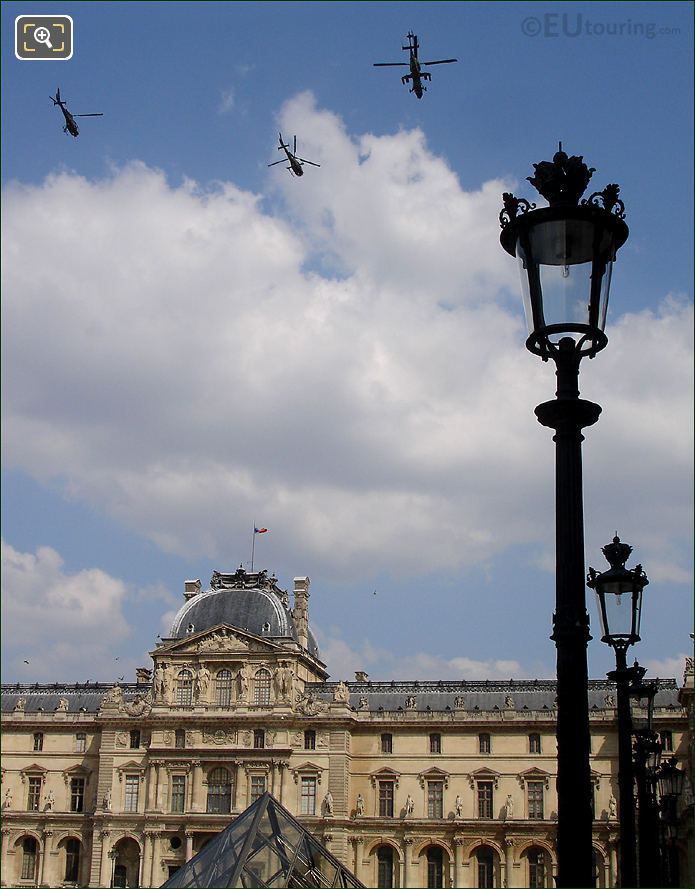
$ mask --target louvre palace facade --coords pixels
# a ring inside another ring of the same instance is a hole
[[[556,796],[555,685],[553,681],[373,681],[363,672],[350,681],[330,681],[309,624],[309,579],[294,578],[293,600],[266,572],[247,573],[242,567],[233,574],[214,573],[207,591],[198,580],[185,582],[184,602],[166,639],[157,640],[150,667],[137,670],[137,682],[123,684],[3,685],[2,834],[0,873],[3,886],[159,886],[267,790],[368,887],[553,887],[556,868]],[[618,791],[616,689],[610,681],[597,680],[589,688],[596,886],[617,885]],[[687,711],[692,711],[692,662],[689,658],[685,685],[679,689],[675,679],[659,680],[654,724],[665,746],[692,775]]]

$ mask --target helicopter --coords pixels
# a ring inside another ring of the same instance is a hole
[[[71,135],[76,138],[79,134],[79,130],[76,122],[75,117],[103,116],[103,113],[97,113],[73,115],[67,108],[65,102],[61,100],[59,87],[57,89],[55,97],[50,96],[54,104],[59,106],[65,118],[65,125],[62,131]]]
[[[320,168],[320,164],[301,158],[296,155],[296,134],[294,137],[293,148],[290,152],[289,144],[285,144],[281,133],[279,133],[279,138],[280,144],[277,150],[284,150],[286,155],[286,159],[289,163],[288,170],[293,174],[299,177],[303,175],[302,165],[306,163]],[[285,162],[285,159],[268,164],[268,167],[276,165]]]
[[[422,62],[418,58],[418,53],[419,45],[417,36],[411,31],[406,36],[409,42],[408,46],[403,46],[402,49],[409,51],[409,63],[374,63],[375,67],[396,66],[410,66],[410,73],[402,77],[402,83],[405,84],[412,80],[412,86],[409,92],[414,92],[417,98],[421,99],[426,88],[423,84],[423,81],[431,81],[431,74],[422,70],[422,66],[458,62],[456,58],[450,59]]]

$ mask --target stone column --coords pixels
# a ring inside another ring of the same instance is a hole
[[[616,886],[618,883],[618,864],[617,851],[618,845],[616,840],[612,840],[608,845],[609,855],[609,879],[607,885],[610,886]]]
[[[41,861],[39,885],[42,886],[47,886],[51,885],[47,875],[49,855],[51,851],[53,831],[48,830],[43,832],[43,841]]]
[[[402,878],[401,885],[406,889],[410,886],[409,877],[409,863],[408,858],[411,852],[411,848],[413,843],[413,839],[405,837],[402,842],[403,859],[402,868]]]
[[[354,867],[353,871],[356,878],[361,882],[363,882],[361,874],[362,866],[362,855],[363,837],[355,836],[350,836],[349,841],[354,845]]]
[[[464,842],[464,838],[460,836],[456,836],[453,838],[454,848],[454,885],[455,889],[459,889],[463,886],[462,877],[461,857],[462,855],[462,846]]]
[[[150,837],[149,833],[145,832],[143,834],[142,850],[140,860],[138,883],[139,886],[143,886],[146,872],[146,862],[149,856],[149,845]]]
[[[153,761],[149,763],[148,771],[147,792],[146,807],[146,811],[151,811],[155,808],[156,797],[157,765]]]
[[[110,834],[109,831],[100,831],[100,838],[102,843],[101,852],[99,886],[106,887],[110,885],[110,875],[108,869],[109,838]]]
[[[156,764],[157,768],[157,778],[156,801],[155,809],[158,813],[163,811],[163,786],[166,779],[167,772],[162,761],[158,761]]]
[[[155,884],[155,874],[157,871],[156,864],[156,860],[159,853],[159,841],[160,833],[155,831],[151,833],[152,851],[150,874],[150,878],[148,886],[153,887],[160,884]]]
[[[7,861],[6,859],[9,846],[9,828],[5,828],[3,827],[1,831],[0,862],[0,886],[5,886],[9,884],[9,880],[7,870]]]
[[[504,885],[510,889],[513,885],[513,867],[514,845],[514,840],[510,838],[506,838],[504,842],[505,846],[505,866]]]
[[[190,860],[193,856],[193,833],[186,830],[185,835],[185,858],[186,862]]]
[[[202,812],[206,809],[202,804],[202,793],[203,789],[202,784],[202,768],[200,760],[192,760],[191,764],[192,768],[192,792],[190,812]]]

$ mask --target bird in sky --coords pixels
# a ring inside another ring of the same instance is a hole
[[[23,662],[28,665],[29,664],[29,660],[26,660],[26,658]]]

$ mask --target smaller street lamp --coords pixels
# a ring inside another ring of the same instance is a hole
[[[660,853],[658,811],[656,793],[657,774],[661,760],[662,746],[659,738],[653,727],[653,713],[654,699],[658,690],[658,684],[654,680],[643,681],[644,668],[638,667],[642,675],[629,689],[630,696],[638,701],[643,715],[636,717],[633,713],[634,755],[635,774],[637,785],[638,807],[638,843],[639,885],[644,886],[656,886],[660,884],[660,874],[659,857]]]
[[[659,789],[662,824],[665,842],[664,857],[666,886],[679,886],[679,877],[678,858],[676,844],[678,833],[678,802],[684,788],[685,772],[677,767],[677,760],[674,756],[661,765],[657,778]]]
[[[614,649],[616,658],[616,670],[607,674],[617,684],[619,777],[620,869],[621,886],[630,887],[637,885],[634,781],[632,755],[632,727],[629,696],[629,683],[641,680],[645,671],[637,665],[627,668],[626,653],[629,646],[640,640],[640,625],[643,589],[649,582],[640,564],[633,569],[626,569],[625,564],[632,550],[632,546],[621,542],[616,532],[613,542],[603,547],[602,551],[610,565],[609,569],[600,574],[590,567],[586,584],[596,592],[603,641]]]

